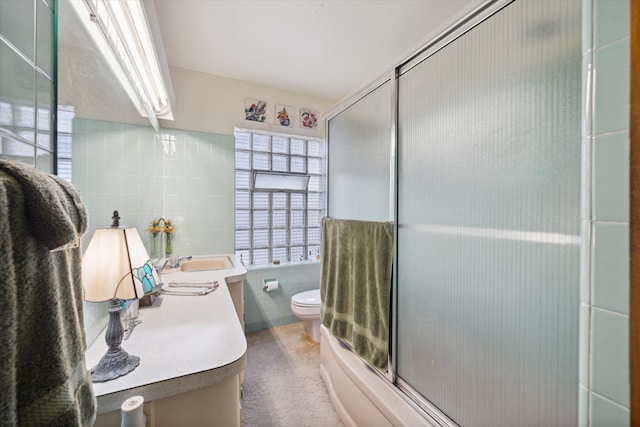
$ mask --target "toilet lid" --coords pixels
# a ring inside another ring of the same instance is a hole
[[[296,294],[292,297],[292,302],[299,306],[320,306],[321,304],[320,289],[315,289],[313,290],[307,291]]]

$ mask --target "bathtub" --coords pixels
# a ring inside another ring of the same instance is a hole
[[[422,411],[387,380],[374,372],[355,354],[341,345],[339,340],[332,336],[328,329],[322,324],[320,345],[321,357],[321,375],[327,387],[331,400],[336,411],[346,426],[365,426],[369,427],[388,426],[437,426],[436,422],[426,419],[427,415]]]

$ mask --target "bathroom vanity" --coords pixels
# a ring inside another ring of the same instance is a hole
[[[139,395],[145,398],[144,411],[147,417],[147,427],[182,426],[240,426],[240,388],[245,365],[247,346],[243,328],[243,299],[242,285],[247,271],[233,255],[229,255],[233,266],[214,270],[184,271],[178,268],[163,272],[162,281],[166,287],[168,283],[218,282],[219,288],[205,295],[160,295],[150,307],[141,308],[136,319],[142,322],[134,328],[130,337],[122,342],[122,347],[129,353],[140,357],[140,365],[127,375],[105,383],[93,383],[98,403],[98,414],[95,426],[120,426],[120,406],[128,398]],[[86,351],[87,368],[95,366],[107,349],[102,333]]]

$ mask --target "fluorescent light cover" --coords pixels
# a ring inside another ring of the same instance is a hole
[[[154,128],[158,130],[157,118],[173,120],[171,101],[165,75],[162,70],[145,10],[141,0],[70,0],[81,20],[87,27],[98,48],[105,57],[141,115],[149,117]],[[100,31],[95,31],[96,25]],[[78,4],[84,4],[85,8]]]
[[[310,176],[308,175],[283,173],[263,172],[254,171],[254,190],[290,191],[307,191]]]

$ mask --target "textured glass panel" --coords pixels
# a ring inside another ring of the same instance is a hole
[[[14,105],[14,122],[16,129],[16,133],[23,134],[24,136],[24,132],[19,128],[30,128],[25,132],[29,132],[34,133],[30,130],[35,127],[35,108],[30,105]]]
[[[250,242],[250,231],[248,230],[236,230],[235,235],[235,242],[236,248],[249,248],[251,247]]]
[[[35,146],[1,136],[0,137],[0,155],[6,159],[18,160],[35,166]]]
[[[290,261],[292,262],[296,262],[303,261],[305,258],[305,248],[301,246],[297,246],[299,247],[291,247],[290,250]]]
[[[288,259],[288,255],[287,257],[288,252],[288,248],[284,247],[280,247],[282,248],[274,248],[273,251],[273,260],[276,261],[286,262]]]
[[[235,132],[235,145],[236,149],[249,150],[251,149],[251,135],[250,133],[240,132]]]
[[[288,172],[288,156],[280,155],[273,155],[272,158],[272,170],[275,171],[284,172]]]
[[[235,221],[235,228],[238,229],[245,229],[250,228],[250,211],[238,210],[236,210]]]
[[[289,145],[288,138],[274,136],[272,139],[272,152],[275,153],[288,153],[288,149]]]
[[[299,173],[306,173],[305,160],[306,160],[304,157],[292,156],[290,160],[290,172]]]
[[[308,186],[307,189],[309,191],[318,192],[322,191],[322,180],[320,176],[311,176],[309,180]]]
[[[29,141],[35,142],[35,102],[36,95],[35,84],[35,70],[4,43],[0,41],[0,63],[2,67],[2,73],[0,73],[0,100],[7,104],[3,105],[2,114],[3,127],[23,137]],[[21,2],[6,2],[2,3],[23,3]],[[33,28],[28,29],[33,33]]]
[[[276,209],[284,209],[288,208],[288,200],[287,202],[288,197],[287,193],[273,193],[273,208]]]
[[[288,217],[288,212],[290,211],[284,210],[274,210],[272,214],[273,227],[280,227],[285,228],[287,227]]]
[[[321,224],[321,211],[317,210],[309,210],[308,213],[308,219],[307,226],[310,227],[319,227]]]
[[[264,210],[266,211],[253,211],[253,227],[256,228],[264,228],[269,227],[269,211]]]
[[[251,173],[249,172],[240,171],[236,171],[235,177],[236,184],[236,188],[241,189],[250,189],[251,187]]]
[[[322,172],[322,163],[321,159],[317,158],[309,158],[308,161],[308,173],[311,174],[321,174]]]
[[[73,182],[72,169],[72,163],[71,159],[65,159],[58,157],[57,166],[57,175],[69,182]]]
[[[320,242],[320,229],[318,228],[310,228],[308,229],[307,238],[307,243],[312,244],[319,244]]]
[[[50,136],[49,132],[38,132],[36,136],[37,144],[47,149],[52,149],[51,144]]]
[[[287,235],[288,233],[286,229],[275,229],[272,231],[273,237],[273,245],[276,246],[286,246],[288,242],[287,239]]]
[[[382,221],[390,220],[391,150],[390,136],[391,132],[391,95],[392,83],[387,82],[329,121],[329,177],[328,181],[329,215],[337,218]]]
[[[398,205],[398,334],[397,375],[460,425],[481,426],[577,425],[580,213],[580,109],[581,79],[580,0],[517,1],[399,77]]]
[[[250,192],[246,191],[236,191],[235,202],[236,209],[249,209],[250,207]]]
[[[267,135],[257,134],[253,134],[253,150],[256,151],[262,151],[266,152],[270,151],[270,137]]]
[[[268,209],[270,206],[269,198],[270,194],[266,193],[254,192],[253,195],[253,208],[256,209]]]
[[[12,104],[8,102],[4,102],[0,101],[0,126],[6,127],[13,124],[13,108]],[[2,49],[0,47],[0,55]]]
[[[324,196],[316,193],[312,193],[307,195],[308,201],[308,208],[311,209],[320,209],[324,208]]]
[[[295,139],[291,139],[290,146],[290,152],[291,154],[302,155],[306,155],[306,142],[305,140]]]
[[[322,143],[319,141],[308,141],[308,156],[319,157],[321,157],[323,153],[322,152]]]
[[[291,213],[291,227],[304,227],[305,224],[304,219],[304,211],[298,210],[292,210]]]
[[[53,96],[53,82],[37,71],[37,106],[38,104],[36,122],[36,140],[37,144],[48,149],[52,149],[50,134],[52,129],[51,122],[54,116],[51,113],[51,109],[54,101]],[[43,7],[48,11],[50,10],[46,7]]]
[[[250,152],[240,151],[236,151],[235,160],[235,167],[238,169],[251,169],[251,154]]]
[[[292,228],[290,234],[290,244],[293,245],[305,244],[304,233],[304,229],[300,228]]]
[[[261,249],[257,250],[253,250],[253,264],[258,265],[264,265],[269,264],[269,249]]]
[[[268,229],[253,229],[253,247],[258,248],[269,247],[269,234],[270,234]]]
[[[291,209],[304,209],[305,207],[305,198],[304,194],[298,193],[292,193],[290,197],[291,197]]]
[[[253,153],[253,168],[255,169],[264,170],[268,170],[270,169],[269,162],[270,155],[269,154],[257,153]]]

